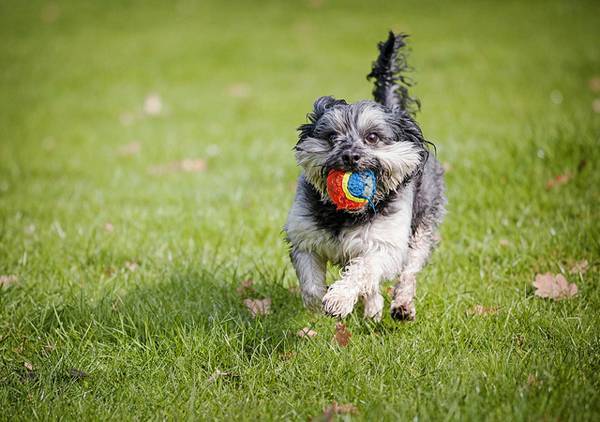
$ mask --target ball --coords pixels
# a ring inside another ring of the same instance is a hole
[[[327,191],[330,198],[336,206],[338,210],[357,210],[370,203],[375,193],[376,187],[376,179],[374,174],[371,170],[367,170],[360,172],[350,172],[334,169],[329,172],[327,178]]]

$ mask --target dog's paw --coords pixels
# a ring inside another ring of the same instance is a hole
[[[329,289],[323,298],[322,303],[324,312],[328,315],[334,317],[344,318],[351,313],[358,299],[358,289],[353,286],[349,286],[338,282],[330,286]]]
[[[384,300],[382,294],[375,294],[370,296],[364,300],[364,317],[372,319],[376,321],[381,321],[384,305]]]
[[[396,320],[401,321],[411,321],[415,320],[416,312],[414,302],[411,300],[401,301],[403,300],[394,300],[391,305],[391,317]]]

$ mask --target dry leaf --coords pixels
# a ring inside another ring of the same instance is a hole
[[[160,175],[173,173],[180,172],[186,172],[191,173],[198,172],[202,172],[206,170],[206,162],[201,159],[185,159],[183,160],[169,163],[150,167],[149,171],[151,174]]]
[[[17,282],[18,278],[16,275],[0,275],[0,287],[8,287],[13,284]]]
[[[29,362],[25,362],[24,365],[25,368],[30,371],[33,371],[33,365]]]
[[[334,339],[340,346],[345,347],[347,346],[349,342],[352,335],[352,333],[347,329],[346,325],[340,322],[339,321],[336,325],[335,330]]]
[[[244,296],[250,293],[254,293],[253,284],[253,280],[251,279],[246,279],[241,282],[239,286],[236,290],[237,292],[240,296]]]
[[[267,298],[263,299],[245,299],[244,304],[248,309],[253,317],[270,314],[271,304],[271,298]]]
[[[249,85],[245,83],[237,83],[230,85],[227,89],[228,94],[233,97],[240,98],[245,98],[249,96],[251,92],[251,89]]]
[[[317,334],[317,332],[308,327],[305,327],[303,328],[297,332],[297,336],[301,337],[302,338],[311,338],[316,336]]]
[[[49,24],[53,23],[58,20],[61,15],[61,10],[59,6],[55,3],[50,2],[44,7],[41,12],[41,19],[44,23]]]
[[[468,316],[469,315],[491,315],[495,314],[499,311],[499,307],[495,306],[491,307],[487,307],[482,305],[477,304],[467,311]]]
[[[589,268],[589,264],[587,260],[583,260],[579,261],[576,261],[571,268],[570,271],[571,274],[582,274],[586,273]]]
[[[224,377],[228,377],[232,375],[230,372],[225,372],[218,369],[208,378],[207,382],[212,383],[216,381],[218,379]]]
[[[126,261],[125,264],[125,268],[130,271],[133,272],[134,272],[138,269],[139,265],[137,262],[133,261]]]
[[[296,353],[292,351],[288,351],[288,352],[281,353],[280,356],[281,360],[286,361],[288,361],[292,359],[296,356]]]
[[[532,374],[528,374],[527,381],[527,385],[531,387],[533,387],[537,386],[541,384],[541,382],[537,377],[536,375]]]
[[[156,116],[161,114],[163,107],[161,97],[155,93],[150,93],[145,99],[143,109],[145,114],[152,116]]]
[[[588,82],[589,89],[593,92],[596,93],[600,92],[600,76],[594,76],[596,77],[592,77]]]
[[[544,274],[537,274],[533,283],[535,290],[534,294],[539,297],[544,298],[548,298],[558,300],[571,297],[577,294],[578,290],[577,285],[573,283],[569,283],[562,274],[558,274],[554,275],[550,273],[546,273]]]
[[[500,246],[506,247],[510,246],[511,243],[510,242],[508,239],[500,239],[498,243],[499,243]]]
[[[558,175],[553,178],[548,180],[546,184],[546,189],[549,190],[555,187],[563,185],[570,181],[572,179],[572,175],[570,172],[566,172],[566,173]]]
[[[358,414],[358,408],[352,404],[349,403],[345,404],[339,404],[334,400],[333,403],[323,409],[323,414],[318,417],[313,419],[315,420],[332,421],[336,414]]]
[[[141,150],[141,144],[139,141],[135,141],[128,144],[124,145],[119,148],[119,155],[124,156],[130,156],[138,154]]]

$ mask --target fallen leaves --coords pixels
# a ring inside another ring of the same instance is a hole
[[[333,339],[338,345],[342,347],[346,347],[349,343],[352,334],[347,328],[345,324],[340,322],[336,323],[335,332]]]
[[[578,293],[578,289],[576,284],[568,282],[562,274],[558,274],[554,275],[550,272],[543,274],[537,274],[533,283],[535,290],[534,294],[539,297],[543,298],[547,298],[555,300],[559,300],[572,297]]]
[[[305,327],[303,328],[297,332],[297,336],[301,338],[312,338],[316,336],[317,334],[317,332],[308,327]]]
[[[183,159],[183,160],[171,162],[166,164],[158,165],[150,167],[149,170],[150,173],[156,175],[160,175],[176,173],[180,172],[189,173],[195,173],[202,172],[206,170],[206,162],[201,159]]]
[[[163,107],[162,98],[156,93],[151,93],[145,98],[143,108],[144,113],[150,116],[156,116],[161,114]]]
[[[549,190],[559,186],[561,186],[569,182],[573,177],[572,173],[568,172],[555,176],[554,178],[550,179],[546,182],[546,189]]]
[[[239,286],[236,290],[239,295],[243,297],[248,295],[254,293],[253,283],[254,283],[252,279],[246,279],[241,282]]]
[[[573,274],[582,274],[586,273],[589,268],[589,264],[587,260],[581,260],[575,262],[570,269],[570,273]]]
[[[488,315],[492,315],[497,314],[500,308],[496,306],[492,306],[488,307],[478,304],[477,304],[467,311],[468,316],[469,315],[475,315],[479,316]]]
[[[208,378],[207,382],[209,383],[213,383],[218,380],[218,379],[232,376],[232,373],[228,372],[222,371],[218,369]]]
[[[139,154],[141,150],[141,143],[138,141],[134,141],[130,143],[122,146],[121,146],[118,151],[120,156],[131,156]]]
[[[227,92],[229,96],[239,98],[244,98],[249,97],[251,93],[251,86],[245,83],[236,83],[231,85],[227,88]]]
[[[593,77],[588,81],[589,90],[595,93],[599,93],[600,91],[600,76],[597,76]]]
[[[8,287],[14,284],[18,281],[18,277],[15,275],[0,275],[0,287]]]
[[[133,261],[126,261],[124,265],[125,265],[125,268],[131,272],[135,272],[139,268],[139,264],[137,262]]]
[[[250,312],[253,318],[260,316],[267,315],[271,313],[271,306],[272,302],[271,298],[265,298],[263,299],[245,299],[243,303]]]
[[[358,408],[351,403],[341,404],[337,403],[337,401],[333,401],[331,404],[323,409],[323,414],[311,420],[316,421],[332,421],[335,415],[342,414],[352,414],[354,415],[358,413]]]

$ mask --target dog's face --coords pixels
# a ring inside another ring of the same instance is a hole
[[[315,102],[313,112],[308,115],[310,123],[300,126],[300,138],[295,148],[297,162],[304,170],[306,179],[326,198],[326,178],[331,169],[351,171],[373,170],[377,179],[377,189],[373,201],[377,203],[391,192],[396,190],[400,184],[417,171],[428,155],[420,129],[407,113],[394,109],[390,109],[373,101],[362,101],[349,105],[343,100],[337,100],[331,97],[321,97]]]

